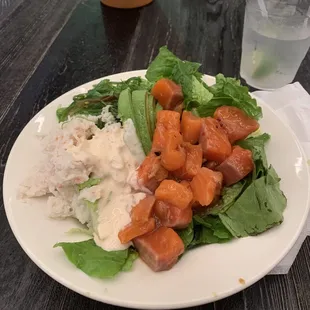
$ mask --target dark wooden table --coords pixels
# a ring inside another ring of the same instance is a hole
[[[244,0],[156,0],[152,5],[139,9],[125,11],[102,7],[99,0],[0,0],[0,142],[1,176],[2,177],[9,152],[16,138],[25,125],[37,112],[54,99],[72,88],[91,80],[111,74],[124,71],[145,68],[157,53],[159,46],[166,45],[182,58],[201,62],[203,72],[214,75],[222,71],[225,75],[239,77],[239,71],[244,8]],[[14,237],[8,224],[1,199],[0,214],[0,310],[57,309],[117,309],[117,307],[102,304],[81,296],[60,285],[45,274],[26,256]],[[231,297],[194,309],[267,309],[310,309],[310,238],[308,237],[288,275],[267,276],[251,287]],[[296,78],[310,93],[310,51],[302,64]]]

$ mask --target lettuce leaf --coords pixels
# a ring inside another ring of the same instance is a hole
[[[75,228],[71,228],[68,232],[67,230],[67,234],[85,234],[89,236],[93,236],[93,231],[89,228],[85,228],[73,227]]]
[[[206,214],[217,215],[226,211],[233,205],[236,200],[241,194],[245,187],[246,183],[244,180],[241,181],[228,187],[224,187],[221,194],[221,198],[213,207],[209,208],[206,209]]]
[[[230,241],[233,237],[227,228],[223,225],[221,221],[218,217],[214,217],[210,215],[200,216],[202,215],[194,215],[193,220],[187,228],[176,231],[182,240],[186,249],[206,244],[218,243],[222,243]]]
[[[125,263],[122,268],[122,271],[130,271],[132,267],[134,262],[139,256],[138,252],[133,248],[132,247],[127,250],[129,251],[128,256]]]
[[[238,141],[237,144],[243,148],[251,150],[253,159],[255,166],[255,168],[253,172],[253,179],[257,179],[261,176],[265,175],[269,167],[268,164],[267,157],[265,151],[265,145],[270,139],[270,135],[266,133],[263,134],[258,136],[252,137],[250,137],[244,140]]]
[[[193,220],[186,229],[177,230],[177,232],[179,236],[182,240],[184,244],[185,249],[192,243],[194,236],[194,227]]]
[[[241,85],[239,80],[230,77],[225,78],[223,74],[216,75],[216,82],[213,86],[209,87],[202,81],[202,74],[198,71],[200,64],[195,62],[183,61],[177,57],[165,47],[162,47],[154,60],[149,66],[146,76],[149,81],[154,82],[162,78],[168,78],[181,85],[184,97],[184,106],[186,110],[198,109],[195,112],[202,117],[212,116],[217,108],[223,105],[235,106],[241,109],[251,118],[258,119],[262,117],[262,110],[257,104],[256,100],[251,97],[247,87]]]
[[[83,190],[83,189],[91,187],[99,184],[102,180],[101,178],[89,178],[88,180],[80,184],[78,184],[78,187],[79,191]]]
[[[96,245],[93,239],[90,239],[85,241],[69,243],[67,242],[63,242],[55,244],[54,247],[62,247],[62,248],[70,262],[89,276],[100,278],[110,278],[115,276],[121,271],[129,271],[132,267],[134,261],[138,256],[137,252],[133,249],[129,249],[118,251],[106,251]]]
[[[146,76],[149,81],[154,82],[162,78],[168,78],[181,85],[184,98],[184,103],[185,109],[190,110],[195,107],[210,100],[213,96],[203,85],[201,82],[202,74],[198,70],[201,65],[198,63],[186,61],[182,61],[165,47],[161,47],[157,56],[150,65],[147,71]]]
[[[194,215],[193,220],[194,218],[195,231],[193,240],[190,246],[195,246],[204,244],[221,243],[230,241],[233,237],[232,235],[223,224],[219,218],[210,215],[204,216]]]
[[[234,106],[242,110],[250,117],[257,120],[262,117],[262,109],[257,104],[256,100],[250,96],[249,91],[247,87],[241,85],[239,80],[230,77],[226,77],[222,74],[218,74],[216,77],[216,84],[215,84],[207,89],[213,94],[213,98],[207,104],[199,106],[197,110],[200,116],[203,117],[212,116],[217,108],[223,105]]]
[[[182,61],[175,55],[164,46],[159,49],[159,53],[149,66],[146,75],[147,80],[151,82],[155,82],[162,78],[172,78],[173,75],[179,82],[177,83],[181,84],[182,78],[186,79],[188,75],[194,74],[198,78],[200,79],[202,75],[198,70],[201,65],[199,63],[184,61]]]
[[[281,224],[283,220],[283,212],[286,206],[287,202],[286,198],[280,188],[280,179],[271,165],[267,172],[266,176],[261,177],[253,181],[246,189],[233,205],[224,213],[219,214],[219,218],[232,235],[236,237],[245,237],[251,235],[256,235],[265,231],[274,226]]]

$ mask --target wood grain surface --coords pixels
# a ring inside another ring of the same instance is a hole
[[[129,10],[118,10],[102,6],[99,0],[82,1],[78,0],[0,0],[0,145],[1,185],[7,158],[14,141],[27,122],[41,109],[51,101],[72,88],[91,80],[111,74],[124,71],[145,68],[154,57],[160,46],[166,45],[182,58],[201,62],[203,72],[213,75],[221,72],[229,76],[239,77],[243,19],[245,0],[182,0],[156,0],[150,5],[144,8]],[[1,199],[0,213],[0,310],[57,309],[121,309],[91,300],[71,291],[57,283],[35,266],[22,250],[13,235],[7,221]],[[268,276],[244,291],[215,303],[193,308],[194,309],[220,309],[279,310],[310,309],[310,240],[308,236],[288,275]],[[310,93],[310,53],[308,53],[299,70],[296,78]],[[0,194],[2,200],[2,185]]]

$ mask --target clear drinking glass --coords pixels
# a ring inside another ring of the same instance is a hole
[[[247,0],[244,23],[242,47],[241,69],[240,73],[249,85],[259,89],[273,89],[281,87],[293,81],[298,69],[310,46],[310,0]]]

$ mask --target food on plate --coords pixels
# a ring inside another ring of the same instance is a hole
[[[146,156],[144,160],[139,167],[137,173],[137,177],[138,183],[139,185],[148,189],[152,192],[154,192],[159,185],[161,181],[165,180],[167,178],[169,174],[167,170],[161,165],[161,158],[160,154],[158,157],[155,153],[151,153],[147,156]]]
[[[154,152],[160,152],[163,150],[166,140],[168,132],[169,133],[179,133],[180,131],[180,114],[177,112],[167,110],[169,111],[158,111],[156,115],[156,125],[153,137],[152,150]]]
[[[183,101],[183,97],[182,88],[177,84],[171,80],[169,79],[163,78],[159,80],[158,80],[152,88],[151,93],[158,102],[162,107],[163,109],[168,110],[173,110]]]
[[[159,220],[159,224],[162,226],[178,229],[186,228],[190,223],[192,219],[192,215],[193,213],[192,209],[190,205],[186,208],[185,209],[181,209],[177,207],[172,204],[159,200],[157,200],[154,207],[154,213],[155,217]]]
[[[170,270],[177,261],[179,257],[184,251],[184,245],[182,240],[179,236],[173,229],[166,227],[162,226],[150,233],[143,236],[139,237],[134,240],[134,244],[139,253],[142,260],[154,271],[159,271]]]
[[[202,206],[206,206],[210,205],[213,200],[218,196],[219,196],[222,188],[223,176],[221,172],[216,172],[202,166],[196,175],[195,175],[190,183],[191,191],[192,189],[193,197],[194,201],[199,203],[201,207]]]
[[[193,115],[193,113],[189,111],[183,111],[182,115],[181,126],[181,134],[182,132],[184,142],[188,142],[192,144],[196,144],[199,140],[201,129],[203,119],[197,116]]]
[[[103,80],[86,93],[74,96],[73,101],[68,107],[59,107],[56,113],[60,126],[41,140],[45,159],[33,169],[33,174],[20,185],[21,198],[47,197],[47,208],[51,218],[76,218],[85,228],[73,228],[70,233],[86,233],[91,239],[79,242],[59,242],[54,247],[61,247],[70,261],[88,275],[101,278],[113,277],[119,273],[130,270],[138,256],[154,271],[168,270],[174,266],[184,252],[198,246],[215,243],[224,243],[236,238],[256,235],[282,223],[286,199],[280,188],[280,179],[273,167],[268,164],[265,147],[270,138],[268,134],[257,135],[262,111],[245,87],[236,79],[217,75],[215,85],[205,85],[197,63],[181,60],[163,46],[147,70],[146,79],[136,76],[121,82]]]
[[[248,135],[255,131],[259,128],[259,124],[256,120],[249,117],[241,110],[235,107],[231,106],[222,106],[217,108],[214,114],[214,118],[219,121],[221,125],[226,132],[229,140],[232,144],[239,140],[245,139]]]
[[[174,180],[163,180],[155,192],[155,198],[162,201],[173,204],[174,205],[180,209],[184,209],[188,207],[192,200],[193,196],[192,191],[188,188]]]
[[[200,144],[196,145],[193,145],[189,143],[183,142],[183,146],[185,150],[186,156],[185,163],[178,169],[173,171],[173,175],[178,179],[183,180],[191,180],[198,172],[198,171],[202,165],[203,158],[202,149]]]
[[[254,167],[254,163],[252,157],[252,153],[250,150],[244,149],[237,145],[232,148],[232,152],[226,160],[216,167],[216,170],[222,173],[224,180],[225,186],[229,186],[236,183],[246,177],[249,173],[253,171]]]
[[[202,124],[199,141],[201,145],[203,152],[204,158],[209,161],[214,161],[220,163],[224,161],[231,153],[231,145],[228,139],[226,132],[221,127],[218,121],[211,117],[207,117],[203,119]]]

